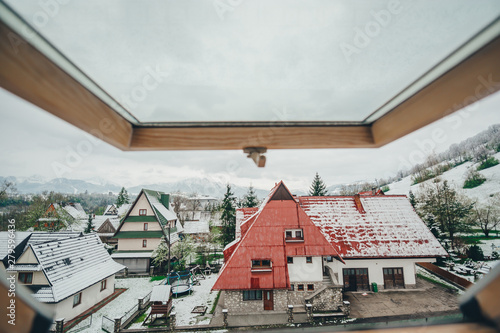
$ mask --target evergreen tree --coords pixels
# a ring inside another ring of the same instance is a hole
[[[235,214],[235,199],[232,192],[229,184],[228,183],[226,193],[225,193],[223,201],[221,205],[222,214],[221,215],[222,229],[222,233],[221,237],[223,246],[225,246],[234,240],[235,238],[236,217]]]
[[[252,186],[250,186],[246,195],[244,196],[242,206],[245,207],[249,208],[253,207],[257,207],[259,203],[259,201]]]
[[[122,187],[118,196],[116,203],[117,208],[121,207],[122,205],[130,203],[128,193],[124,187]]]
[[[325,184],[317,172],[310,187],[309,194],[311,196],[324,196],[328,195],[327,189]]]
[[[90,233],[94,230],[94,226],[92,222],[92,214],[89,214],[88,219],[87,225],[85,230],[83,231],[86,233]]]
[[[410,189],[409,196],[409,200],[411,204],[414,207],[412,208],[416,208],[417,204],[417,200],[415,196],[411,190]]]

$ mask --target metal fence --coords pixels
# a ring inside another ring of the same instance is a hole
[[[88,328],[92,325],[92,313],[91,315],[85,318],[77,324],[69,329],[69,330],[65,332],[69,333],[76,333]]]
[[[121,321],[122,325],[139,310],[138,307],[138,303],[137,303],[131,308],[122,316]]]
[[[101,327],[104,331],[109,333],[113,333],[114,329],[114,320],[110,319],[107,317],[103,315],[102,318],[102,322]]]
[[[144,296],[142,304],[143,304],[143,307],[147,304],[149,303],[151,296],[152,292],[150,292],[145,296]]]

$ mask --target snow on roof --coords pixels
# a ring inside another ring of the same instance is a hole
[[[171,291],[171,286],[169,285],[156,285],[158,286],[153,286],[150,298],[151,303],[152,302],[166,302],[170,299]]]
[[[192,222],[186,221],[184,224],[184,233],[187,234],[192,234],[209,233],[209,224],[205,221],[190,221]]]
[[[70,238],[78,237],[82,235],[82,233],[81,232],[59,231],[57,232],[35,232],[31,233],[31,236],[28,242],[28,245],[33,243],[33,245],[47,242],[52,241],[65,239]]]
[[[341,196],[319,197],[299,197],[301,206],[315,224],[319,227],[326,238],[337,250],[343,258],[375,258],[398,257],[426,257],[447,256],[447,253],[413,209],[406,196],[356,196]],[[357,207],[356,200],[361,203],[362,207]]]
[[[141,251],[139,252],[116,252],[111,255],[112,258],[148,258],[152,257],[153,251]]]
[[[52,292],[52,300],[46,288],[39,289],[33,296],[40,301],[45,302],[58,302],[122,270],[124,266],[115,262],[105,249],[96,233],[80,236],[78,237],[70,238],[37,244],[30,244],[31,247],[51,286]]]
[[[6,255],[7,257],[9,247],[8,246],[8,240],[10,239],[9,235],[10,233],[6,231],[2,231],[1,233],[0,231],[0,260],[2,260]],[[31,232],[15,232],[14,235],[14,245],[17,246],[28,237],[33,233]]]
[[[119,207],[118,208],[118,216],[120,216],[124,214],[131,208],[132,204],[124,204]]]
[[[41,271],[42,269],[41,265],[33,264],[14,264],[16,265],[11,265],[8,269],[7,267],[7,271],[26,271],[30,272]]]
[[[62,208],[75,219],[87,219],[88,217],[84,210],[83,209],[80,204],[70,204],[69,204]],[[78,208],[74,206],[78,205],[80,207]],[[80,208],[81,208],[81,210],[79,209]]]

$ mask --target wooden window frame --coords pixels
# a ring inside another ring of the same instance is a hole
[[[19,272],[18,277],[18,281],[24,284],[33,284],[33,272]],[[29,276],[29,280],[28,278]]]
[[[21,35],[13,28],[13,23],[0,21],[0,86],[25,100],[124,151],[155,150],[214,150],[243,149],[249,147],[261,147],[269,149],[367,148],[377,148],[398,139],[499,90],[500,85],[482,86],[477,78],[499,82],[500,36],[496,33],[483,44],[454,65],[440,73],[427,84],[371,123],[308,122],[224,122],[133,124],[113,109],[88,88],[66,72],[57,64],[33,45],[42,40],[35,31],[27,27],[25,31],[20,30]],[[12,38],[16,40],[16,53],[12,47]],[[261,133],[271,130],[274,134],[265,136]],[[74,70],[79,71],[74,64],[68,63]],[[487,28],[478,34],[488,34]],[[29,33],[33,38],[21,37]]]
[[[144,223],[143,229],[144,231],[148,231],[148,223]]]
[[[298,284],[297,287],[297,291],[305,291],[304,284]]]
[[[142,247],[145,248],[147,247],[147,240],[145,239],[143,239],[142,243]]]
[[[242,291],[243,301],[260,301],[263,299],[263,295],[262,290],[244,290]]]
[[[147,209],[139,209],[139,216],[147,216]]]
[[[284,237],[285,235],[285,242],[304,242],[304,234],[303,229],[286,229],[285,232]],[[299,236],[297,236],[297,233],[300,233]]]
[[[81,304],[82,300],[82,292],[78,292],[80,293],[75,294],[73,298],[73,308]],[[78,301],[76,304],[75,301],[77,298],[77,296],[80,296],[78,297]]]
[[[312,264],[313,262],[312,256],[307,256],[306,259],[306,263],[308,264]]]
[[[307,284],[307,291],[313,291],[315,290],[314,285],[315,284]]]
[[[251,262],[251,272],[268,272],[272,271],[272,260],[270,259],[252,259]]]
[[[101,287],[100,291],[102,292],[103,291],[107,288],[107,279],[105,279],[101,281]]]

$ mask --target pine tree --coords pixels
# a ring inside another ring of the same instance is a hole
[[[118,209],[122,205],[130,203],[128,193],[124,187],[123,186],[117,198],[116,205]]]
[[[221,213],[222,231],[222,241],[224,247],[235,239],[235,229],[236,225],[235,208],[235,199],[232,192],[229,184],[228,183],[226,193],[225,193],[223,201],[221,205],[222,215]]]
[[[85,230],[83,231],[86,233],[90,233],[94,230],[94,226],[92,222],[92,215],[90,214],[89,213],[87,225]]]
[[[309,194],[311,196],[324,196],[328,195],[328,192],[325,184],[317,172],[310,187]]]
[[[414,207],[412,208],[416,208],[417,202],[417,200],[415,196],[411,190],[410,189],[409,196],[409,200],[411,204]]]
[[[257,207],[259,203],[259,201],[252,186],[250,186],[246,195],[244,196],[242,206],[245,207],[249,208],[253,207]]]

